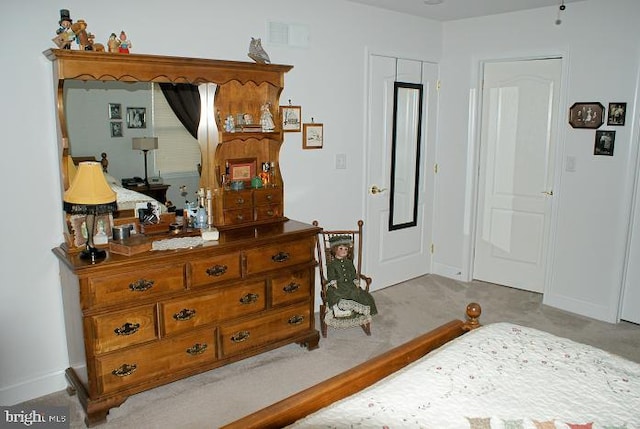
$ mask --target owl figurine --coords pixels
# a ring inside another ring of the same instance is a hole
[[[256,62],[260,64],[271,64],[270,59],[268,55],[262,47],[261,44],[261,38],[256,38],[258,39],[252,37],[249,48],[248,56]]]

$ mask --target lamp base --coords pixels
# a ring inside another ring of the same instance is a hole
[[[85,250],[82,251],[80,255],[80,259],[87,260],[94,262],[101,260],[106,258],[106,251],[104,250],[98,249],[94,247],[87,246]]]

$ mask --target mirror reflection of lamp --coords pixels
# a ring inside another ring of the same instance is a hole
[[[144,155],[144,169],[145,173],[144,182],[147,187],[149,186],[147,168],[147,152],[158,148],[158,137],[142,137],[140,138],[132,138],[132,150],[139,150],[143,151]]]
[[[117,210],[116,195],[107,182],[99,162],[80,162],[73,181],[63,196],[63,207],[66,213],[73,214],[86,215],[85,222],[87,230],[87,239],[85,248],[80,255],[80,259],[89,259],[93,263],[106,257],[106,252],[95,247],[93,238],[96,219],[96,215],[107,214]]]

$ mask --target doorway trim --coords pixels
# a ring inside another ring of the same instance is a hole
[[[557,123],[557,136],[558,140],[555,146],[555,153],[556,161],[553,172],[554,194],[555,202],[551,205],[550,223],[547,254],[544,281],[543,294],[547,293],[553,276],[554,268],[555,241],[558,219],[558,209],[561,199],[561,186],[562,174],[565,162],[564,155],[567,128],[563,126],[565,117],[563,113],[567,97],[567,85],[568,55],[565,51],[551,53],[534,53],[525,55],[499,56],[474,59],[472,68],[471,76],[475,76],[475,87],[470,89],[469,98],[469,141],[466,177],[467,177],[467,186],[465,190],[464,240],[461,281],[473,281],[475,247],[478,212],[479,186],[480,151],[482,116],[484,65],[488,63],[526,61],[548,59],[560,59],[562,63],[561,70],[561,87],[559,93]]]

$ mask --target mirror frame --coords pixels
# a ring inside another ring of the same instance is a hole
[[[389,210],[389,219],[388,230],[392,231],[412,227],[417,225],[421,148],[422,129],[423,85],[396,81],[394,85],[393,117],[392,134]],[[412,205],[405,212],[413,214],[410,221],[396,223],[394,214],[399,204],[396,198],[398,187],[396,183],[397,173],[400,169],[398,153],[400,148],[411,150],[412,146],[416,150],[413,154],[415,159],[413,185],[413,194]],[[401,107],[407,107],[410,102],[409,97],[399,97],[404,90],[416,92],[413,97],[417,96],[418,109],[413,109],[414,118],[408,118],[401,114]],[[402,136],[411,135],[416,137],[415,141],[406,141]]]

